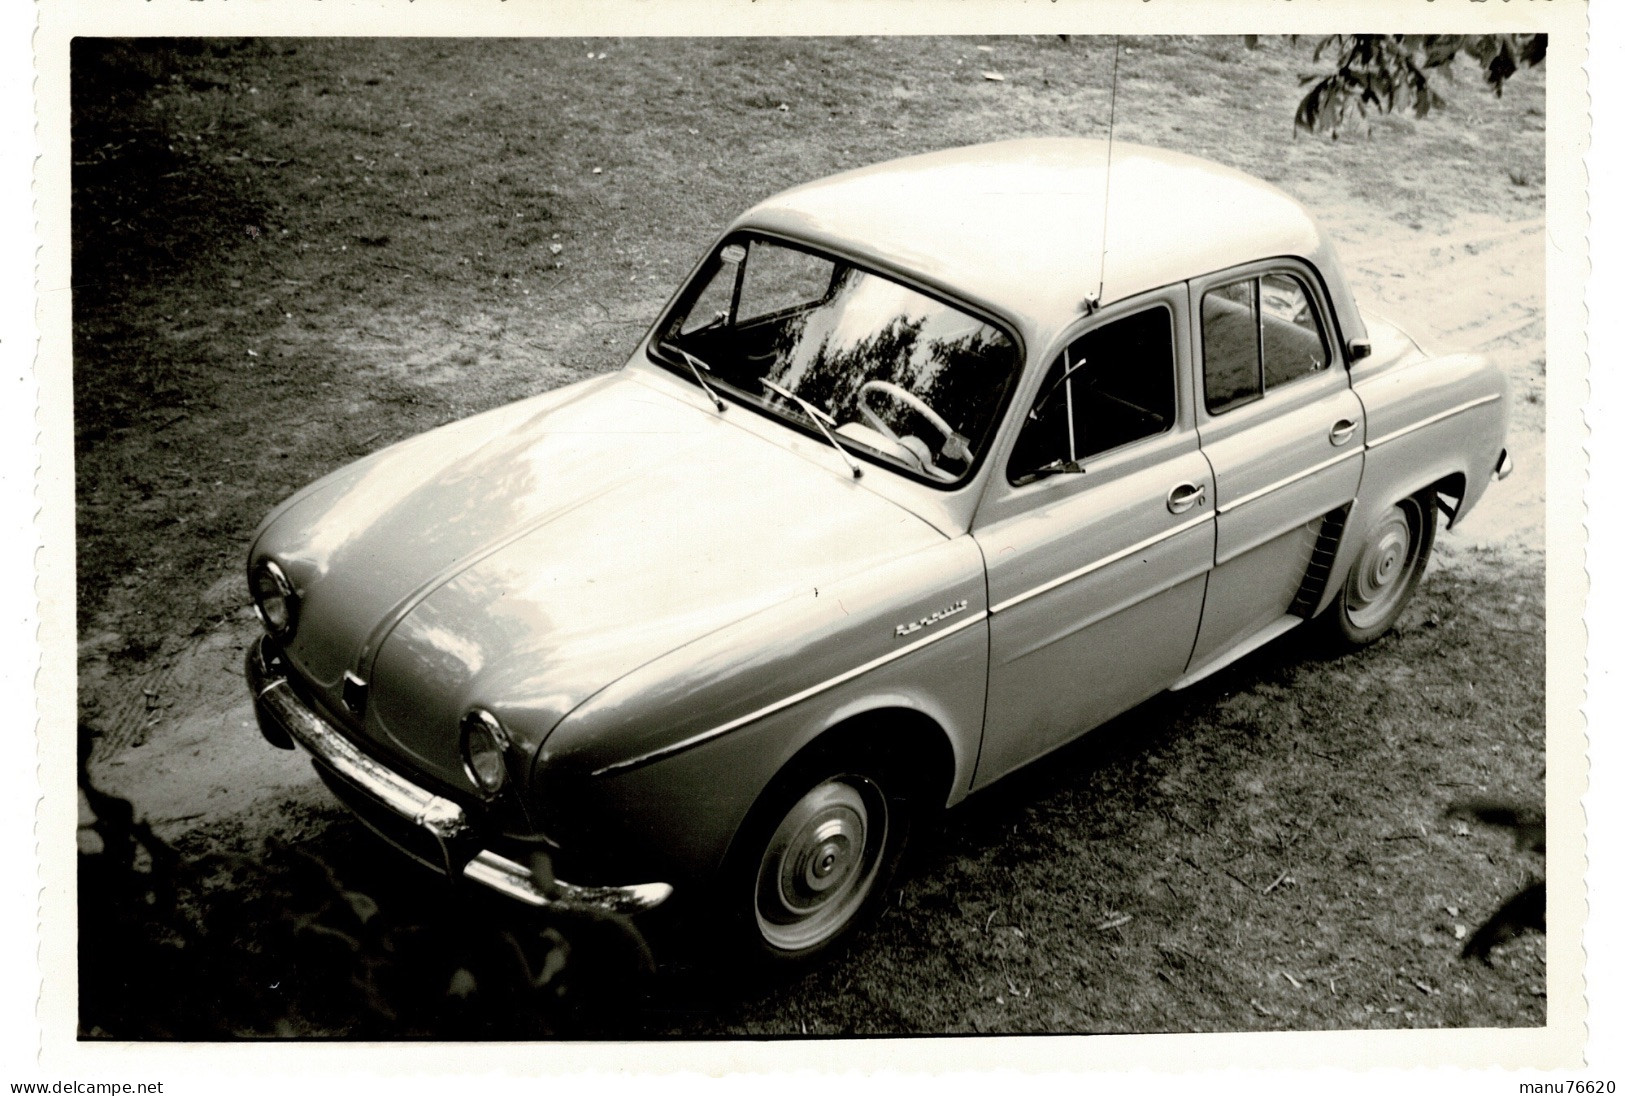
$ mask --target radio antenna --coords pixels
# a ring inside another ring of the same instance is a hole
[[[1102,214],[1102,227],[1099,281],[1097,291],[1089,305],[1089,311],[1099,307],[1103,299],[1104,279],[1107,245],[1107,229],[1109,222],[1110,177],[1115,128],[1115,106],[1118,83],[1118,63],[1120,52],[1120,35],[1114,35],[1114,48],[1109,117],[1108,140],[1105,174],[1105,183]]]

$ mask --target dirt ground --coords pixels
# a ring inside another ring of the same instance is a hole
[[[908,152],[1026,134],[1105,134],[1112,53],[1109,39],[862,39],[858,40],[240,41],[75,46],[75,376],[80,714],[100,731],[93,770],[183,849],[254,852],[273,836],[313,850],[367,879],[407,873],[337,808],[298,757],[266,747],[254,727],[239,668],[255,628],[240,569],[253,525],[282,495],[349,459],[442,422],[617,367],[701,249],[739,208],[789,184]],[[1424,588],[1392,636],[1363,653],[1329,660],[1278,643],[1187,692],[1153,701],[959,809],[908,870],[879,924],[849,953],[797,985],[741,1001],[709,1001],[679,974],[604,1033],[661,1036],[942,1032],[1090,1032],[1541,1025],[1546,1011],[1542,939],[1507,945],[1491,969],[1456,959],[1460,935],[1541,867],[1499,835],[1443,819],[1448,802],[1475,793],[1539,803],[1544,781],[1544,82],[1539,70],[1518,74],[1498,100],[1463,70],[1431,119],[1383,118],[1335,140],[1292,135],[1299,72],[1312,71],[1308,42],[1125,38],[1116,136],[1209,156],[1276,182],[1307,203],[1337,240],[1363,307],[1394,319],[1427,344],[1486,352],[1512,377],[1515,474],[1439,544]]]

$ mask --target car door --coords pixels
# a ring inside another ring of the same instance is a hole
[[[1215,477],[1217,539],[1215,561],[1187,683],[1309,615],[1318,601],[1342,525],[1360,482],[1365,429],[1363,411],[1338,351],[1319,278],[1305,263],[1277,260],[1240,268],[1191,283],[1192,312],[1197,319],[1198,378],[1202,393],[1197,410],[1198,431]]]
[[[1195,430],[1187,356],[1190,334],[1182,286],[1115,306],[1065,335],[1036,392],[1021,406],[1021,427],[1002,470],[996,471],[972,529],[986,561],[990,604],[990,650],[987,715],[975,786],[986,784],[1163,689],[1185,669],[1197,631],[1206,578],[1214,553],[1212,479]]]

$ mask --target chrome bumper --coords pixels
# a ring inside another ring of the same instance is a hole
[[[275,746],[292,749],[296,742],[329,770],[407,822],[427,832],[440,848],[443,870],[453,877],[460,875],[526,904],[539,907],[584,908],[625,915],[646,911],[662,903],[673,891],[667,883],[652,883],[620,887],[583,887],[549,877],[541,878],[529,868],[486,848],[466,857],[457,850],[476,839],[466,813],[458,803],[419,787],[363,752],[298,697],[285,676],[268,662],[260,640],[250,645],[245,670],[262,732]]]
[[[1509,450],[1502,449],[1493,473],[1496,482],[1503,481],[1514,472],[1514,460]]]

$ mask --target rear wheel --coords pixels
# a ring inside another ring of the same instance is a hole
[[[1378,518],[1356,557],[1341,591],[1326,615],[1326,624],[1333,638],[1348,646],[1363,646],[1377,639],[1394,624],[1414,593],[1431,553],[1436,524],[1433,492],[1426,491],[1397,502]]]

